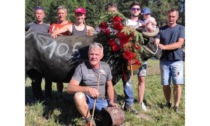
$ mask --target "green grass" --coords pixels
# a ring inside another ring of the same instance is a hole
[[[181,113],[174,113],[173,109],[169,109],[165,107],[163,107],[165,103],[165,99],[163,94],[162,87],[160,83],[160,79],[159,62],[158,60],[149,60],[148,63],[146,82],[145,95],[144,99],[148,106],[149,111],[143,112],[138,105],[137,100],[137,76],[134,76],[133,81],[133,88],[135,100],[135,104],[134,105],[137,110],[141,113],[139,115],[135,115],[125,111],[125,126],[185,126],[185,86],[183,85],[183,89],[180,107]],[[64,100],[63,102],[54,100],[49,100],[45,105],[41,103],[31,103],[29,102],[32,97],[31,84],[31,80],[27,78],[26,83],[26,90],[25,121],[25,126],[61,126],[72,125],[81,126],[85,125],[84,121],[81,116],[72,102],[71,96],[65,92],[68,84],[65,82]],[[119,81],[115,86],[116,91],[120,97],[124,96],[123,92],[122,81]],[[56,98],[56,85],[54,82],[53,87],[53,97]],[[43,82],[42,89],[44,89],[44,80]],[[173,104],[173,98],[172,101]]]

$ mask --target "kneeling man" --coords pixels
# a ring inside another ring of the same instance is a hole
[[[100,61],[102,59],[103,55],[103,46],[99,43],[94,43],[89,46],[88,57],[89,55],[89,60],[78,65],[72,78],[69,84],[67,89],[69,93],[75,93],[74,98],[75,103],[78,110],[81,114],[86,119],[86,123],[89,124],[91,120],[91,116],[90,111],[94,106],[94,102],[96,99],[96,102],[95,107],[96,111],[101,111],[103,107],[104,108],[108,107],[108,105],[111,106],[117,106],[117,105],[114,101],[114,88],[112,83],[112,79],[111,70],[108,64],[104,62]],[[108,100],[105,99],[105,94],[107,88]]]

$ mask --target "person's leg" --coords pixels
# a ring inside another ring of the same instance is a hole
[[[170,85],[163,85],[163,90],[165,98],[168,104],[169,103],[170,103],[171,94],[171,90]]]
[[[177,113],[178,110],[177,110],[180,103],[180,101],[182,93],[182,84],[184,84],[184,76],[183,65],[183,61],[175,61],[177,62],[173,62],[171,66],[173,83],[174,84],[173,86],[174,90],[173,88],[174,102],[174,109]]]
[[[180,101],[182,92],[182,88],[181,85],[177,84],[174,84],[173,90],[174,100],[174,106],[177,106],[178,108]]]
[[[75,92],[74,98],[75,104],[78,110],[83,117],[85,117],[86,120],[89,116],[90,118],[90,113],[88,104],[86,98],[85,94],[81,92],[77,92],[76,94]]]
[[[170,77],[170,66],[169,68],[170,63],[166,61],[160,61],[160,65],[161,77],[161,83],[163,86],[163,90],[164,96],[167,102],[166,104],[169,109],[171,107],[170,98],[171,100],[171,95],[170,80],[171,82]]]
[[[131,80],[130,80],[126,82],[125,80],[121,80],[123,81],[124,92],[125,98],[125,105],[129,105],[128,106],[133,104],[134,102],[134,98],[133,93],[132,84]]]
[[[138,76],[138,100],[140,104],[141,102],[142,104],[144,95],[145,87],[145,77],[141,76]]]
[[[138,111],[134,108],[133,103],[134,105],[134,99],[132,85],[131,78],[130,80],[126,82],[126,81],[122,79],[123,83],[124,91],[125,99],[124,110],[130,111],[131,112],[135,114],[138,114]]]
[[[92,108],[93,110],[94,103],[94,99],[93,99],[81,92],[77,92],[76,94],[75,92],[74,98],[75,104],[77,108],[81,115],[85,118],[86,122],[86,125],[90,126],[94,126],[96,125],[94,119],[92,121],[92,117],[90,111]]]
[[[138,101],[142,109],[142,110],[147,111],[145,104],[143,102],[144,95],[145,89],[145,81],[146,71],[147,65],[145,61],[142,66],[140,68],[138,72]]]

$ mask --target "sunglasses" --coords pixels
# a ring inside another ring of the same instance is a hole
[[[140,8],[131,8],[132,11],[136,11],[134,10],[140,11]]]

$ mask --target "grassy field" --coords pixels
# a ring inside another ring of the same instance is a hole
[[[137,115],[132,114],[128,112],[125,112],[125,121],[124,126],[185,126],[185,86],[183,86],[183,92],[181,101],[180,106],[180,113],[174,113],[173,109],[169,109],[165,107],[165,100],[160,82],[159,61],[157,60],[148,60],[148,69],[146,80],[145,101],[147,104],[147,108],[150,110],[144,113],[140,108],[137,102],[137,79],[136,75],[133,79],[133,87],[135,99],[135,108],[141,112]],[[25,98],[25,125],[28,126],[81,126],[85,125],[85,123],[81,116],[72,102],[72,97],[65,92],[68,84],[66,82],[65,87],[64,96],[63,102],[59,100],[48,100],[45,104],[36,102],[32,102],[31,80],[27,78],[25,89],[26,93]],[[121,98],[124,96],[123,91],[122,83],[120,80],[115,86],[116,91]],[[57,95],[56,88],[56,84],[53,84],[53,95],[54,99],[56,99]],[[44,84],[42,84],[43,90],[44,88]],[[173,104],[173,99],[172,102]]]

